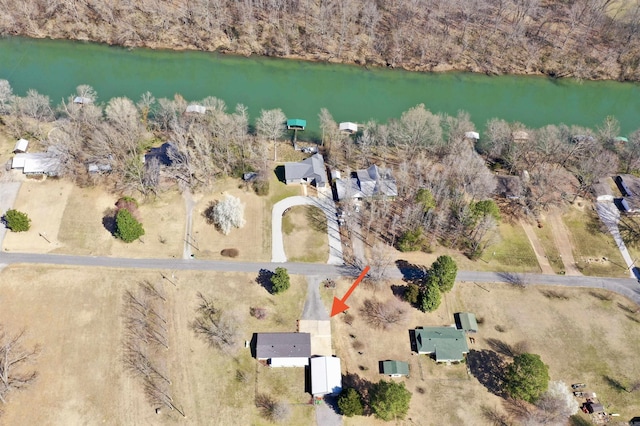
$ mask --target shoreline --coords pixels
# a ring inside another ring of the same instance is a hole
[[[324,55],[313,53],[302,54],[294,53],[286,55],[263,55],[243,49],[236,50],[223,46],[219,46],[215,49],[202,49],[192,45],[172,45],[168,43],[151,43],[144,41],[123,44],[113,43],[106,40],[98,40],[87,38],[68,38],[45,35],[38,36],[14,34],[5,34],[0,36],[8,38],[12,37],[36,40],[53,40],[100,44],[112,47],[130,50],[137,49],[146,49],[158,51],[162,50],[174,52],[199,52],[216,54],[228,56],[269,58],[316,63],[349,65],[365,69],[375,69],[400,70],[408,72],[441,74],[461,72],[490,76],[531,76],[544,77],[555,80],[595,81],[629,83],[639,83],[639,80],[623,80],[614,78],[610,74],[608,78],[578,78],[571,76],[558,76],[537,71],[513,69],[509,72],[486,71],[463,64],[456,65],[447,63],[443,63],[433,66],[417,64],[411,68],[403,64],[396,66],[372,60],[368,62],[343,60],[331,55]]]

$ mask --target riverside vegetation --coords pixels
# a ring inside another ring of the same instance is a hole
[[[486,0],[464,1],[459,0],[387,1],[365,0],[276,0],[216,1],[204,0],[161,2],[150,0],[131,2],[105,2],[94,0],[27,0],[19,2],[0,0],[3,12],[0,18],[0,35],[20,35],[39,38],[46,37],[103,42],[118,45],[228,52],[247,55],[253,54],[403,68],[424,71],[465,70],[488,73],[541,74],[559,77],[569,76],[584,79],[613,79],[638,81],[640,77],[640,3],[635,0],[575,0],[565,1],[511,0],[496,2]]]

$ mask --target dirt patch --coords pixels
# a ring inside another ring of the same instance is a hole
[[[605,378],[609,376],[628,382],[640,373],[640,362],[632,355],[640,349],[640,339],[635,332],[640,316],[628,300],[608,292],[594,296],[584,289],[551,287],[535,287],[519,289],[503,284],[488,284],[481,287],[471,283],[457,283],[452,292],[446,295],[440,308],[435,313],[425,314],[413,309],[405,326],[395,326],[386,331],[369,328],[358,311],[364,300],[374,294],[371,289],[361,288],[351,296],[349,313],[355,317],[351,325],[346,323],[343,314],[332,319],[334,345],[347,373],[355,374],[370,382],[376,382],[382,378],[378,371],[378,362],[389,359],[405,361],[410,364],[410,377],[402,380],[413,395],[407,424],[484,424],[483,407],[502,409],[502,399],[493,392],[496,380],[487,380],[494,372],[486,367],[511,361],[507,351],[527,347],[529,351],[539,354],[549,366],[552,380],[560,380],[566,383],[584,382],[601,397],[608,410],[629,418],[640,409],[640,402],[635,395],[614,389]],[[466,364],[452,365],[438,365],[425,356],[418,356],[411,352],[409,330],[418,326],[453,325],[453,313],[461,311],[475,312],[480,321],[480,331],[474,336],[475,344],[468,344],[474,359],[483,361],[473,365],[473,374],[468,374]],[[381,424],[370,417],[349,419],[348,425]],[[394,297],[389,287],[375,291],[375,297],[385,300]],[[343,294],[350,282],[340,281],[334,294]],[[483,366],[483,370],[477,371],[477,365]]]
[[[174,401],[188,414],[185,420],[175,412],[156,414],[143,397],[139,382],[123,371],[121,345],[123,326],[121,318],[123,291],[143,279],[162,282],[159,271],[145,271],[69,268],[7,267],[0,274],[0,293],[12,302],[0,310],[0,323],[13,330],[28,329],[28,345],[39,342],[43,351],[34,365],[41,376],[30,388],[12,395],[2,418],[3,424],[174,424],[178,421],[188,424],[210,424],[213,418],[218,425],[265,424],[254,405],[254,394],[261,392],[278,392],[279,398],[295,404],[291,424],[312,424],[312,407],[306,405],[310,396],[304,392],[304,369],[271,370],[258,365],[244,345],[232,357],[209,347],[189,329],[197,302],[196,292],[201,291],[213,297],[217,306],[239,316],[243,339],[250,340],[252,333],[264,331],[294,331],[306,295],[306,281],[294,276],[290,290],[279,296],[270,295],[254,281],[255,276],[239,274],[195,273],[175,273],[176,288],[164,280],[164,288],[168,297],[166,311],[170,318],[168,371],[171,376]],[[263,306],[269,311],[266,320],[249,317],[249,306]],[[218,283],[226,291],[217,291],[209,283]]]

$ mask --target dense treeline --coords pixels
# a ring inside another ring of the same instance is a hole
[[[502,214],[535,218],[549,208],[563,206],[588,193],[594,181],[618,171],[636,173],[640,170],[640,130],[628,135],[628,142],[620,141],[618,122],[609,116],[597,129],[563,125],[552,125],[530,130],[520,123],[509,123],[499,119],[489,120],[478,141],[467,138],[465,133],[476,130],[467,113],[461,112],[454,116],[433,113],[420,104],[386,123],[368,122],[354,136],[342,133],[328,110],[321,109],[319,117],[324,137],[321,150],[328,165],[346,173],[375,164],[390,168],[398,183],[398,197],[370,201],[361,219],[364,231],[374,234],[403,250],[428,250],[435,242],[464,250],[472,257],[478,256],[493,240],[495,227]],[[82,85],[65,101],[53,109],[47,97],[30,89],[24,97],[14,96],[7,80],[0,80],[0,116],[4,131],[15,138],[26,137],[37,140],[61,163],[60,174],[83,185],[101,183],[120,193],[151,195],[171,186],[195,191],[208,188],[217,178],[255,171],[258,176],[255,189],[262,194],[268,193],[268,181],[274,167],[272,160],[286,132],[283,113],[279,110],[262,110],[251,127],[247,108],[239,104],[230,112],[222,100],[210,96],[198,102],[207,112],[186,112],[190,103],[178,95],[171,99],[156,99],[148,91],[136,103],[126,98],[114,98],[102,104],[91,86]],[[144,156],[149,148],[162,146],[162,156]],[[91,164],[110,173],[92,174],[87,168]],[[508,195],[498,184],[506,179],[511,182]],[[88,101],[82,104],[72,102],[76,96]],[[347,227],[352,227],[353,216],[346,216]],[[499,212],[492,198],[502,205]]]
[[[422,71],[455,69],[492,73],[534,73],[592,79],[640,80],[640,3],[636,0],[617,1],[609,0],[394,0],[179,0],[165,1],[149,0],[106,2],[102,0],[0,0],[0,34],[89,40],[127,46],[164,47],[303,58],[396,67]]]

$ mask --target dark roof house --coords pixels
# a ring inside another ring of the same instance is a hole
[[[427,327],[419,329],[415,329],[415,343],[418,354],[433,354],[435,358],[436,362],[455,362],[463,360],[465,354],[469,351],[466,337],[463,331],[453,327]]]
[[[314,154],[314,155],[300,162],[293,162],[285,163],[285,180],[287,184],[294,183],[300,183],[305,182],[314,184],[317,187],[324,187],[327,185],[328,181],[324,160],[322,154]]]
[[[272,367],[280,366],[284,367],[289,366],[307,366],[311,353],[310,333],[256,333],[256,358],[259,360],[268,360]]]
[[[375,164],[366,169],[357,170],[354,177],[347,179],[336,179],[336,190],[339,201],[346,198],[367,198],[379,196],[388,197],[394,197],[398,195],[397,184],[391,173],[390,169],[382,169]]]
[[[519,176],[507,175],[496,175],[496,193],[508,199],[515,200],[521,198],[522,194],[522,180]]]

